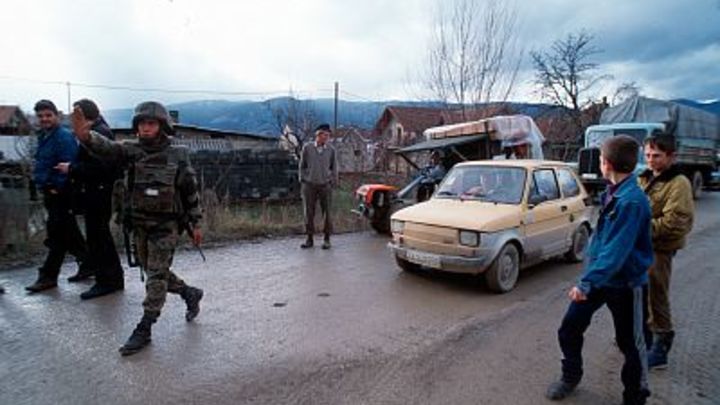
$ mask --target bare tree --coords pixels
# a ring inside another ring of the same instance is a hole
[[[296,144],[295,153],[298,154],[304,143],[313,138],[313,130],[319,123],[319,119],[315,105],[312,100],[303,100],[296,98],[291,90],[288,98],[281,100],[271,100],[265,103],[271,112],[276,128],[281,135],[286,138],[289,143]]]
[[[542,97],[559,106],[567,108],[578,115],[582,109],[592,103],[592,98],[585,95],[600,82],[611,77],[597,73],[598,64],[589,60],[594,56],[602,52],[592,44],[594,37],[587,32],[582,31],[576,34],[568,34],[565,38],[557,40],[553,43],[549,51],[540,52],[536,51],[531,52],[535,72],[535,83],[539,86]]]
[[[457,104],[465,115],[468,104],[472,106],[493,101],[506,102],[514,87],[523,52],[518,49],[516,32],[517,12],[506,3],[499,0],[453,0],[439,2],[424,74],[425,84],[434,97],[447,105]]]

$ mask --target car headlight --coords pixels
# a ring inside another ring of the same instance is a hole
[[[479,246],[480,242],[480,234],[474,231],[460,230],[459,233],[459,240],[460,244],[466,246],[475,247]]]
[[[402,233],[404,229],[405,222],[404,221],[396,220],[391,220],[391,232],[394,233]]]

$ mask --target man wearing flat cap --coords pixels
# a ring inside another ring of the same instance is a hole
[[[300,247],[306,249],[314,246],[315,218],[315,211],[317,203],[319,203],[324,225],[324,240],[321,248],[326,249],[331,248],[330,239],[332,231],[332,225],[330,211],[332,188],[338,184],[338,168],[336,151],[328,142],[331,132],[330,125],[321,123],[315,130],[315,141],[304,145],[300,156],[299,167],[299,177],[301,185],[307,239]]]

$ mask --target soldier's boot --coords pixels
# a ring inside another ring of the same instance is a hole
[[[119,350],[122,356],[126,356],[134,354],[140,351],[151,342],[151,328],[156,319],[156,318],[145,314],[134,330],[131,335],[125,343]]]
[[[310,248],[314,246],[314,242],[313,237],[312,235],[308,235],[305,242],[302,245],[301,243],[301,248],[304,249]]]
[[[204,294],[203,290],[198,288],[189,286],[184,286],[180,294],[186,304],[187,308],[185,317],[187,322],[191,322],[198,315],[200,310],[199,303],[202,298]]]
[[[668,360],[667,362],[667,357],[673,342],[674,336],[674,331],[654,334],[652,346],[648,354],[648,369],[663,369],[667,368]]]

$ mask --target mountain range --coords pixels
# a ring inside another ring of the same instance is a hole
[[[334,99],[299,100],[289,97],[281,97],[262,101],[234,101],[214,100],[194,101],[168,105],[168,109],[178,111],[180,123],[223,130],[279,136],[281,130],[277,119],[291,109],[301,110],[305,114],[312,114],[313,121],[333,123],[334,113]],[[385,101],[354,101],[338,100],[338,126],[353,126],[363,129],[372,129],[386,106],[391,105],[426,107],[437,107],[442,104],[434,102]],[[104,115],[111,127],[120,128],[129,127],[133,113],[132,109],[105,110]],[[510,103],[516,111],[533,117],[554,107],[547,104],[523,103]],[[684,99],[672,100],[720,115],[720,101],[705,103]]]

